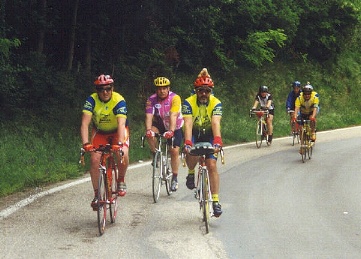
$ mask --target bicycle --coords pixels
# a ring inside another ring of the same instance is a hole
[[[171,158],[170,157],[169,146],[165,137],[161,134],[155,132],[155,136],[157,139],[157,146],[156,151],[153,156],[152,165],[152,187],[153,199],[156,204],[159,200],[161,187],[164,183],[168,196],[172,194],[171,187],[171,183],[173,175],[170,165]],[[142,148],[144,148],[144,143],[146,136],[142,136]],[[173,146],[174,137],[171,141],[171,146]]]
[[[106,144],[105,146],[101,145],[97,148],[90,152],[101,152],[101,156],[99,166],[98,192],[97,197],[98,202],[97,205],[97,218],[98,228],[100,236],[104,234],[105,230],[106,220],[107,216],[107,212],[109,209],[110,222],[114,224],[117,215],[118,199],[117,185],[118,173],[118,169],[115,156],[114,156],[117,152],[120,156],[120,162],[122,162],[123,153],[118,150],[119,146],[115,145]],[[84,165],[84,157],[85,151],[82,147],[81,152],[81,158],[80,162]]]
[[[292,122],[291,126],[292,130],[292,145],[293,147],[296,141],[297,141],[297,144],[301,143],[300,142],[300,128],[298,123],[296,122]],[[294,113],[294,110],[290,110],[289,109],[288,114],[290,114]]]
[[[305,161],[307,156],[310,160],[311,159],[313,150],[314,143],[315,142],[311,141],[311,131],[310,120],[297,120],[297,122],[300,126],[300,141],[301,143],[300,152],[303,164]]]
[[[209,234],[209,225],[210,219],[213,215],[212,206],[212,197],[210,188],[209,175],[208,170],[206,164],[206,156],[215,153],[215,150],[211,143],[207,142],[199,142],[194,144],[194,145],[190,150],[189,154],[193,156],[199,156],[198,168],[198,172],[195,193],[195,198],[198,199],[199,204],[202,215],[202,219],[205,224],[206,233]],[[220,152],[222,164],[224,164],[224,153],[222,147]],[[182,152],[183,166],[185,166],[185,160],[184,162],[185,154]]]
[[[267,110],[257,109],[259,110],[250,110],[249,116],[251,117],[254,115],[258,116],[257,117],[256,130],[256,144],[257,148],[260,148],[263,140],[266,140],[267,147],[268,145],[269,147],[270,143],[268,140],[268,129],[266,121],[266,119],[264,119],[268,117],[269,111]]]

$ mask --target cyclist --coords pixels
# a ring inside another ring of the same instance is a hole
[[[179,158],[179,150],[183,137],[182,127],[184,122],[181,112],[181,100],[180,96],[170,90],[170,80],[165,77],[158,77],[154,80],[154,84],[156,87],[156,93],[150,96],[147,100],[145,110],[146,117],[145,118],[145,123],[147,140],[150,147],[151,152],[155,153],[156,145],[156,140],[154,137],[154,132],[162,134],[168,139],[168,145],[172,145],[171,139],[174,135],[173,147],[170,150],[172,171],[173,175],[171,183],[171,191],[176,191],[178,188],[178,182],[177,178],[180,161]]]
[[[274,107],[273,98],[271,93],[269,91],[267,86],[260,86],[253,105],[252,110],[256,109],[259,104],[261,108],[261,109],[268,110],[269,114],[266,120],[267,125],[268,129],[268,143],[270,144],[272,143],[273,133],[273,127]]]
[[[289,112],[295,110],[295,102],[296,98],[300,95],[301,91],[301,83],[298,81],[294,81],[292,84],[292,86],[293,90],[289,93],[286,102],[286,109],[289,114],[290,117],[290,121],[291,131],[292,129],[291,136],[294,131],[295,133],[295,129],[294,127],[295,123],[293,123],[294,112]]]
[[[188,154],[193,143],[202,142],[211,142],[215,148],[216,153],[211,155],[206,156],[206,164],[209,171],[211,194],[212,192],[213,208],[214,216],[219,217],[222,213],[221,205],[219,203],[219,175],[217,169],[217,161],[218,153],[223,144],[222,143],[220,122],[222,117],[222,102],[212,94],[214,84],[208,73],[207,69],[204,68],[194,83],[195,94],[192,95],[185,100],[182,107],[182,111],[184,119],[184,128],[185,144],[184,149],[185,153]],[[188,168],[188,175],[186,179],[186,185],[188,189],[194,189],[195,187],[194,179],[195,167],[198,161],[197,157],[194,156],[186,155],[186,161]]]
[[[319,98],[317,93],[313,90],[313,86],[309,84],[308,84],[303,87],[303,88],[302,92],[295,102],[295,115],[294,113],[293,121],[297,121],[297,114],[300,113],[301,120],[302,119],[310,120],[311,134],[312,132],[311,138],[312,142],[316,140],[316,116],[318,112],[319,104]]]
[[[127,107],[124,98],[118,93],[114,91],[114,81],[110,75],[101,74],[94,82],[96,93],[91,94],[86,100],[84,105],[80,131],[84,150],[88,152],[93,150],[101,145],[111,144],[119,146],[119,150],[123,150],[123,160],[120,164],[118,153],[118,163],[119,175],[117,181],[117,191],[120,196],[124,196],[126,192],[125,176],[129,161],[128,151],[129,147],[129,131],[127,117]],[[101,154],[97,152],[91,152],[90,174],[95,197],[91,203],[93,210],[97,210],[98,177],[99,179],[99,166]],[[89,127],[92,122],[92,127],[91,136],[89,139]]]

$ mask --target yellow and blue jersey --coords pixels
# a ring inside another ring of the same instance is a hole
[[[94,93],[88,97],[83,107],[83,113],[87,114],[92,115],[92,121],[97,130],[105,132],[115,132],[118,126],[117,121],[117,117],[122,117],[127,119],[127,108],[125,100],[119,93],[113,91],[111,99],[107,103],[100,100],[97,93]]]

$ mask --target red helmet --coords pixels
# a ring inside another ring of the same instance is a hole
[[[108,75],[101,74],[94,82],[95,85],[97,86],[101,86],[108,85],[114,83],[114,80],[110,77],[112,76]]]
[[[195,88],[205,86],[212,88],[214,87],[214,84],[211,78],[209,77],[199,77],[195,80],[194,84]]]

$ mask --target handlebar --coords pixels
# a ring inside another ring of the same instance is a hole
[[[145,140],[147,137],[148,136],[144,135],[141,138],[141,148],[144,148],[145,146]],[[158,138],[162,138],[166,140],[168,139],[166,138],[165,138],[163,134],[157,133],[155,131],[154,136],[154,137]],[[174,142],[174,137],[172,137],[172,147]]]
[[[110,153],[114,153],[119,152],[121,158],[121,162],[124,154],[123,150],[119,150],[119,145],[113,145],[107,144],[104,146],[105,145],[100,145],[99,147],[94,149],[88,152],[95,152]],[[86,152],[83,147],[82,149],[81,147],[80,152],[80,156],[79,165],[80,163],[83,167],[85,165],[84,156]]]
[[[258,109],[252,110],[252,108],[249,112],[249,117],[252,117],[252,115],[256,115],[259,118],[263,116],[264,116],[268,117],[269,113],[269,112],[268,108],[267,110],[262,109]]]
[[[205,143],[208,145],[202,146],[198,146],[198,150],[194,145],[192,148],[190,152],[189,151],[189,155],[196,156],[203,156],[211,154],[214,154],[215,149],[213,147],[210,143]],[[186,165],[186,159],[187,153],[183,150],[181,153],[182,166],[185,167]],[[220,147],[218,152],[220,155],[222,164],[225,164],[224,153],[224,151],[222,147]],[[201,145],[203,144],[201,143],[200,143]]]

